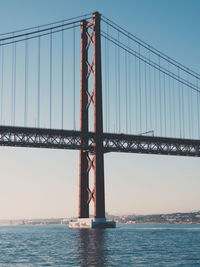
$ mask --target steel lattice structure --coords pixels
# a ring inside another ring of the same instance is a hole
[[[85,134],[80,131],[59,130],[53,129],[48,129],[30,128],[20,127],[0,126],[0,145],[3,146],[28,147],[39,148],[82,150],[93,153],[94,149],[94,138],[95,136],[93,132],[89,132]],[[173,155],[180,156],[185,156],[200,157],[200,141],[198,140],[182,139],[166,138],[138,135],[127,135],[121,134],[103,133],[103,145],[104,153],[113,152],[138,153],[147,154]],[[85,139],[85,143],[81,142]]]

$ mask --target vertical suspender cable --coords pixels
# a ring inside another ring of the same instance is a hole
[[[146,63],[144,63],[144,78],[145,82],[144,80],[145,86],[145,113],[146,127],[146,131],[148,131],[148,117],[147,119],[148,115],[148,111],[147,108],[148,104],[147,99],[147,78],[146,67]]]
[[[184,96],[183,83],[181,83],[181,92],[182,100],[181,98],[182,106],[182,122],[183,134],[183,138],[185,138],[185,123],[184,108]]]
[[[1,126],[3,123],[3,104],[4,88],[4,46],[2,43],[2,53],[1,58],[2,56],[1,69],[2,67],[1,72]]]
[[[76,34],[75,30],[75,26],[73,29],[73,128],[75,131],[76,127],[76,108],[75,104],[76,104],[75,100],[75,96],[76,80],[75,82],[76,76],[76,64],[75,59],[76,61],[75,45],[75,32]]]
[[[119,30],[118,33],[118,112],[119,116],[118,120],[119,118],[118,127],[119,127],[118,130],[119,134],[121,130],[121,109],[120,104],[121,106],[121,101],[120,96],[121,98],[120,89],[121,89],[120,86],[120,70],[121,72],[120,65],[120,54],[119,39],[120,39],[119,36]]]
[[[182,125],[181,110],[181,95],[180,82],[178,81],[178,101],[179,115],[179,124],[180,130],[179,128],[180,132],[180,138],[182,138]],[[180,78],[180,71],[178,67],[178,79]]]
[[[63,130],[64,126],[64,31],[62,27],[62,49],[61,47],[62,51],[62,72],[61,76],[62,74],[61,80],[62,78],[61,85],[61,127]]]
[[[131,89],[131,66],[130,53],[128,53],[128,89],[129,93],[128,97],[129,101],[129,134],[133,133],[132,132],[132,120],[131,107],[132,105],[131,106],[132,101],[131,103],[132,98]],[[130,49],[130,37],[128,40],[128,46]]]
[[[191,137],[193,140],[194,136],[194,127],[193,112],[193,105],[194,107],[193,102],[193,90],[190,89],[189,92],[190,90],[190,106],[191,112],[190,110],[191,120]]]
[[[25,90],[24,107],[24,126],[27,126],[28,112],[28,40],[27,38],[25,41]],[[26,37],[28,38],[28,36]]]
[[[126,116],[126,121],[125,119],[126,123],[126,133],[128,133],[128,101],[127,99],[128,95],[128,91],[127,76],[127,51],[125,51],[125,102],[126,108],[125,106]]]
[[[175,106],[176,108],[175,102],[176,104],[175,93],[175,89],[174,82],[175,82],[173,78],[172,80],[172,84],[173,98],[173,123],[174,133],[174,137],[176,137],[176,109]]]
[[[165,136],[167,136],[167,118],[166,114],[167,116],[166,112],[167,114],[166,109],[166,88],[165,77],[165,73],[163,76],[164,82],[163,89],[164,97],[163,95],[164,99],[164,122],[165,132]]]
[[[105,129],[107,133],[107,40],[105,37],[104,50],[104,95],[105,103],[104,107],[105,111]]]
[[[189,134],[189,138],[191,138],[191,112],[190,114],[191,110],[190,103],[191,105],[190,100],[190,92],[189,88],[187,88],[188,94],[187,93],[188,103],[188,122]],[[187,74],[187,80],[189,83],[189,78]]]
[[[152,91],[151,82],[151,67],[149,64],[148,68],[149,66],[149,101],[150,115],[149,113],[150,117],[150,130],[153,130],[152,125],[152,94],[151,89]],[[150,63],[151,58],[150,49],[149,51],[149,56],[148,60]]]
[[[11,125],[13,126],[14,110],[14,57],[15,59],[14,52],[15,52],[14,49],[15,44],[16,43],[12,42],[12,76],[11,91]],[[14,38],[14,33],[13,36]]]
[[[16,51],[16,42],[15,45],[15,63],[14,70],[15,68],[14,77],[14,118],[13,122],[15,126],[15,117],[16,103],[16,77],[17,79],[16,70],[16,63],[17,65],[16,58],[17,58]]]
[[[117,75],[118,75],[117,68],[117,61],[118,63],[117,56],[117,46],[115,46],[115,127],[114,132],[117,132],[118,126],[118,107],[117,109],[118,105],[118,85],[117,80],[118,82]]]
[[[0,40],[0,69],[2,66],[1,67],[2,60],[2,49],[3,47]],[[1,111],[1,87],[0,89],[0,113]],[[1,74],[1,69],[0,72],[0,76],[2,79]],[[1,126],[1,122],[0,120],[0,124]],[[0,116],[1,116],[1,115],[0,114]]]
[[[168,77],[168,83],[169,99],[169,122],[170,134],[170,138],[172,135],[172,99],[171,84],[170,79],[172,78]],[[168,73],[170,70],[170,66],[168,61]]]
[[[200,138],[200,117],[199,110],[199,106],[200,102],[199,104],[199,98],[200,92],[199,91],[195,92],[197,93],[197,112],[198,126],[197,138]],[[198,86],[198,80],[197,78],[196,82],[197,88]]]
[[[41,65],[40,67],[41,63],[40,65],[41,61],[40,63],[41,59],[41,50],[40,35],[38,38],[38,94],[37,109],[37,126],[39,129],[40,125],[40,71]]]
[[[14,99],[12,100],[14,100],[13,105],[13,124],[15,127],[15,123],[16,113],[15,115],[16,107],[16,42],[14,45],[14,78],[13,91],[13,95]]]
[[[108,127],[107,129],[109,133],[110,129],[110,104],[109,106],[110,100],[110,90],[109,92],[110,88],[109,90],[110,84],[109,80],[110,74],[110,67],[109,56],[110,58],[109,51],[109,42],[107,42],[107,73],[108,77],[107,82],[107,102],[108,108],[107,106],[108,114],[108,120],[107,118],[108,123]],[[107,34],[109,34],[109,26],[107,23]]]
[[[162,136],[162,97],[161,82],[161,73],[159,70],[159,103],[160,111],[159,110],[160,115],[159,113],[160,119],[160,136]],[[159,69],[160,69],[160,55],[158,59],[159,63],[158,61],[159,65]]]
[[[141,84],[141,69],[140,54],[140,45],[139,43],[138,48],[139,59],[138,64],[139,64],[138,68],[139,72],[139,123],[140,135],[142,132],[142,94],[141,89],[142,91]]]
[[[155,115],[155,131],[157,136],[158,134],[158,128],[157,130],[158,126],[157,128],[158,123],[157,118],[158,114],[157,105],[157,83],[156,74],[156,70],[154,67],[154,96],[155,100],[154,98],[155,108],[154,107]]]
[[[139,132],[138,125],[138,87],[137,89],[138,85],[138,79],[137,74],[138,76],[137,69],[137,59],[135,56],[135,108],[136,124],[136,131],[134,132],[138,133]]]
[[[50,110],[49,110],[50,112],[50,120],[49,118],[50,124],[50,129],[52,125],[52,31],[51,29],[50,38],[50,78],[49,76],[50,82],[49,80],[50,84],[50,106],[49,104]]]

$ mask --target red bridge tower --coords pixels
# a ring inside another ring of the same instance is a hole
[[[115,222],[106,221],[105,216],[105,203],[104,180],[104,162],[103,139],[103,123],[102,100],[102,83],[101,60],[101,41],[100,22],[101,18],[100,14],[97,12],[93,14],[93,18],[91,22],[84,20],[81,23],[81,65],[80,69],[81,74],[80,91],[80,129],[83,133],[87,134],[89,130],[89,108],[93,105],[94,114],[93,119],[95,138],[95,144],[92,153],[86,150],[81,150],[80,153],[79,182],[79,220],[70,224],[71,227],[115,227]],[[94,189],[89,189],[89,175],[92,170],[94,173]],[[94,203],[94,219],[89,219],[89,205],[92,200]],[[87,144],[87,138],[81,140],[82,144]],[[90,77],[93,79],[93,86],[89,86],[91,85]]]

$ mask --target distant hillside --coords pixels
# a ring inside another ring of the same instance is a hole
[[[196,212],[180,213],[162,214],[142,215],[136,215],[118,216],[106,214],[107,219],[116,221],[117,223],[136,224],[200,224],[200,211]],[[72,218],[48,218],[46,219],[36,219],[28,220],[30,219],[16,220],[0,220],[0,225],[41,225],[68,224],[68,221]]]
[[[200,211],[196,212],[180,213],[163,214],[149,215],[137,215],[117,216],[109,216],[109,219],[113,219],[119,223],[140,224],[152,224],[156,223],[161,224],[170,224],[168,223],[175,224],[180,224],[182,223],[187,224],[196,223],[200,223]]]

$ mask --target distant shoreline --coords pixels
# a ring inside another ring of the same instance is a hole
[[[107,219],[112,220],[119,224],[138,224],[142,225],[142,224],[146,225],[159,224],[167,224],[171,225],[178,224],[200,224],[200,211],[197,212],[181,213],[162,214],[150,215],[133,215],[119,216],[111,215],[107,214]],[[47,218],[45,219],[33,219],[11,220],[0,220],[0,226],[18,226],[29,225],[33,226],[36,225],[60,225],[64,224],[65,225],[74,218]]]

